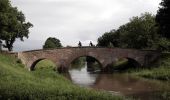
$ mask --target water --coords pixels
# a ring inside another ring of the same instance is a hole
[[[165,99],[163,100],[168,100],[165,96],[164,99],[161,93],[161,97],[159,92],[165,91],[169,91],[170,89],[170,82],[166,82],[149,80],[141,78],[139,78],[126,74],[114,73],[116,74],[96,74],[88,72],[87,71],[87,66],[86,64],[80,69],[71,69],[69,70],[69,74],[66,76],[75,84],[85,87],[93,88],[97,90],[103,90],[108,91],[115,94],[127,96],[138,98],[141,100],[160,100]]]
[[[85,67],[79,70],[73,69],[72,68],[69,72],[71,77],[71,79],[74,84],[78,84],[78,85],[87,87],[92,86],[95,82],[98,75],[99,74],[89,74],[91,73],[87,72],[87,68]]]

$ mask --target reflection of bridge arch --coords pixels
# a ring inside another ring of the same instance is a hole
[[[67,70],[71,62],[75,59],[82,56],[89,56],[94,58],[98,60],[102,66],[103,69],[108,65],[112,63],[116,62],[116,59],[121,58],[128,58],[132,59],[137,62],[142,66],[146,66],[150,63],[157,59],[159,56],[161,54],[155,51],[148,51],[132,49],[111,48],[107,48],[89,47],[82,47],[80,48],[74,47],[70,48],[61,48],[57,49],[41,50],[36,50],[21,52],[18,53],[18,58],[21,59],[24,64],[25,64],[30,70],[35,63],[36,65],[36,62],[45,58],[52,61],[53,62],[60,68],[64,70],[66,69]]]

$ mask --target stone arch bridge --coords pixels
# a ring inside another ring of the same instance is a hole
[[[30,70],[34,69],[35,65],[40,61],[44,59],[46,59],[50,60],[56,64],[57,68],[64,69],[62,70],[67,70],[69,67],[72,61],[80,57],[85,56],[89,56],[95,58],[101,65],[103,69],[108,65],[115,62],[120,58],[125,58],[130,59],[135,62],[139,65],[142,66],[146,66],[154,61],[158,58],[159,58],[160,54],[159,52],[152,50],[143,50],[129,49],[113,48],[109,48],[91,47],[71,47],[67,48],[50,49],[46,50],[36,50],[20,52],[17,53],[17,56],[20,60],[21,58],[22,63],[26,65],[26,67]]]

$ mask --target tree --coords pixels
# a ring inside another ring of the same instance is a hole
[[[165,51],[170,51],[170,41],[166,38],[160,38],[160,40],[158,42],[158,50]]]
[[[112,30],[109,32],[104,33],[101,37],[98,38],[98,42],[97,46],[110,47],[112,45],[114,47],[119,47],[119,38],[120,40],[119,35],[116,30]]]
[[[43,49],[52,48],[57,48],[62,47],[62,46],[59,39],[57,39],[54,37],[49,37],[45,42],[44,46],[43,44]]]
[[[170,0],[162,0],[162,2],[160,4],[161,6],[158,11],[156,17],[156,21],[158,24],[159,28],[159,32],[162,36],[170,39],[170,21],[169,23],[170,19]]]
[[[159,38],[157,37],[159,37],[157,33],[157,27],[155,27],[156,23],[155,22],[155,16],[151,15],[153,14],[146,13],[144,15],[143,13],[140,17],[136,16],[138,17],[132,17],[134,18],[130,19],[130,22],[120,27],[118,30],[120,34],[121,40],[120,38],[121,44],[121,46],[128,48],[144,49],[145,48],[153,48],[153,47],[158,40]]]
[[[111,44],[112,43],[114,47],[131,48],[141,49],[148,48],[153,48],[154,45],[156,45],[156,41],[158,40],[157,27],[155,27],[155,16],[151,15],[153,14],[146,13],[144,14],[143,14],[139,17],[137,16],[130,19],[130,22],[129,22],[124,25],[120,26],[117,30],[111,31],[107,33],[106,33],[101,37],[99,37],[98,41],[98,45],[107,46]]]
[[[29,28],[33,26],[30,22],[25,22],[25,18],[24,14],[15,7],[12,7],[9,1],[10,0],[0,0],[0,39],[2,42],[3,40],[5,44],[3,45],[6,49],[7,47],[9,51],[12,51],[13,45],[16,39],[18,38],[22,41],[24,41],[24,37],[28,38],[29,30]]]

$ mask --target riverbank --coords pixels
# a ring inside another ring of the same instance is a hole
[[[104,92],[100,92],[90,89],[81,88],[77,86],[72,84],[70,80],[65,79],[64,77],[57,73],[50,67],[46,69],[47,68],[41,68],[40,66],[39,70],[33,71],[29,71],[18,61],[14,58],[6,55],[0,54],[0,99],[3,100],[8,100],[6,99],[15,100],[19,100],[17,99],[24,100],[69,100],[90,100],[122,100],[126,98],[119,96],[115,96],[111,94]]]
[[[112,73],[118,72],[119,73],[123,73],[121,74],[125,73],[135,76],[137,76],[149,79],[161,80],[166,81],[170,81],[170,53],[162,53],[159,59],[151,64],[151,65],[144,67],[135,67],[133,64],[129,63],[128,59],[119,59],[118,62],[114,63],[110,68],[111,68]]]
[[[150,79],[162,80],[166,81],[170,81],[170,53],[163,53],[161,56],[161,58],[151,66],[149,68],[145,68],[141,69],[142,68],[138,69],[134,69],[128,71],[133,75],[134,75]]]

